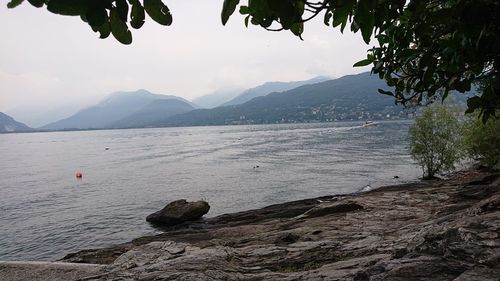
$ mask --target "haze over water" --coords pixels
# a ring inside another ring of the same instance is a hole
[[[360,123],[333,123],[145,129],[65,132],[0,135],[0,260],[54,260],[81,249],[103,247],[125,242],[134,238],[161,232],[144,221],[147,215],[165,206],[168,202],[183,198],[190,200],[206,199],[211,206],[209,216],[263,207],[272,204],[324,195],[352,193],[360,190],[369,183],[373,187],[415,180],[421,173],[408,156],[406,136],[410,121],[382,122],[377,127],[363,128]],[[81,181],[74,178],[77,171],[84,173]]]

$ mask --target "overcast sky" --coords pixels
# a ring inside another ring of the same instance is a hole
[[[369,47],[363,43],[360,34],[342,34],[337,30],[323,25],[321,17],[306,26],[303,42],[289,32],[269,32],[254,26],[245,29],[242,16],[235,13],[225,28],[220,22],[221,0],[173,0],[164,2],[170,7],[174,20],[173,25],[169,27],[160,26],[147,17],[145,25],[139,30],[132,30],[134,41],[130,46],[121,45],[112,36],[103,40],[78,18],[55,15],[43,9],[34,8],[27,2],[15,9],[6,9],[6,1],[1,1],[0,14],[0,35],[2,39],[0,57],[0,111],[36,107],[49,108],[70,103],[88,103],[115,91],[145,89],[161,94],[171,94],[190,99],[224,88],[249,88],[268,81],[281,81],[302,80],[321,75],[337,77],[367,70],[352,67],[353,63],[364,58]]]

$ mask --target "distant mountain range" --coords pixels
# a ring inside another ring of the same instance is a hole
[[[318,122],[342,120],[374,120],[400,118],[406,118],[407,114],[401,106],[396,106],[392,97],[382,95],[377,92],[378,88],[387,89],[385,81],[366,73],[351,75],[314,84],[304,85],[281,93],[277,92],[253,99],[242,104],[229,106],[223,106],[212,109],[198,109],[185,113],[172,116],[163,121],[149,125],[154,126],[189,126],[212,125],[239,124],[283,123],[306,122]]]
[[[11,117],[1,112],[0,113],[0,133],[19,132],[27,132],[34,131],[33,129],[22,123],[15,120]]]
[[[207,95],[199,97],[193,100],[193,102],[203,108],[212,108],[220,106],[236,105],[244,103],[256,97],[263,96],[273,92],[281,92],[295,88],[304,85],[317,83],[332,79],[325,76],[319,76],[308,80],[300,81],[280,82],[276,81],[272,82],[267,82],[261,85],[246,90],[240,89],[219,90]]]
[[[43,130],[82,130],[91,129],[124,128],[153,127],[163,123],[171,117],[180,114],[187,113],[200,107],[196,104],[179,97],[170,95],[162,95],[154,94],[145,90],[139,90],[131,92],[118,92],[110,95],[96,105],[85,108],[79,111],[71,116],[49,124],[38,129]],[[283,82],[269,82],[251,89],[245,91],[237,90],[226,92],[218,92],[194,100],[207,107],[229,101],[230,104],[242,103],[254,97],[262,96],[270,93],[273,91],[281,91],[303,85],[323,81],[328,78],[324,77],[317,77],[312,79],[303,81]]]
[[[209,109],[201,109],[195,104],[180,97],[154,94],[145,90],[140,90],[133,92],[119,92],[110,95],[97,104],[84,109],[69,117],[47,125],[38,130],[74,130],[128,128],[155,127],[221,125],[314,122],[350,120],[368,120],[403,119],[408,117],[409,112],[400,105],[395,105],[392,97],[379,94],[378,89],[388,89],[384,81],[367,73],[346,76],[336,79],[323,81],[325,77],[318,77],[310,80],[291,82],[270,82],[243,92],[228,103],[236,103],[252,98],[240,104],[221,106]],[[0,132],[27,131],[33,130],[2,113],[0,117]],[[465,104],[465,99],[476,92],[465,95],[457,94],[455,100],[460,104]],[[281,90],[293,86],[298,86],[292,89],[263,94],[272,89]]]
[[[171,115],[167,112],[171,111],[175,114],[186,112],[185,108],[193,109],[197,106],[182,98],[175,96],[154,94],[145,90],[140,90],[132,92],[118,92],[110,95],[96,105],[86,108],[67,118],[51,123],[40,128],[42,130],[91,129],[133,127],[139,127],[146,126],[148,122],[152,122],[152,118],[159,115],[163,118]],[[163,109],[167,111],[159,113]]]
[[[256,87],[247,90],[243,92],[229,101],[221,105],[225,106],[242,104],[254,98],[262,96],[275,92],[281,92],[293,89],[299,87],[303,85],[313,84],[332,79],[325,76],[320,76],[307,80],[302,81],[280,82],[268,82]]]

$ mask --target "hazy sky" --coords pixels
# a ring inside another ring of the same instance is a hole
[[[144,88],[156,93],[177,95],[189,99],[206,94],[218,89],[230,87],[252,87],[267,81],[282,81],[301,80],[320,75],[337,77],[367,70],[352,67],[353,63],[364,58],[369,47],[362,42],[360,34],[343,34],[322,24],[322,17],[306,26],[303,42],[289,32],[268,32],[257,27],[245,28],[242,15],[235,14],[224,28],[220,22],[220,11],[223,0],[177,0],[164,2],[171,8],[174,19],[173,25],[169,27],[160,26],[148,18],[145,25],[139,30],[132,30],[134,41],[130,46],[121,45],[113,37],[103,40],[77,17],[66,17],[52,14],[44,9],[37,9],[26,3],[15,9],[6,9],[6,0],[0,3],[0,36],[2,40],[0,56],[0,111],[7,111],[22,107],[29,108],[34,107],[49,108],[70,103],[81,104],[88,103],[111,92]]]

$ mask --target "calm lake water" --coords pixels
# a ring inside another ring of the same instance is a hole
[[[103,247],[129,241],[135,237],[160,233],[145,221],[145,217],[171,201],[183,198],[190,200],[206,199],[211,205],[209,216],[261,207],[272,204],[324,195],[357,192],[369,183],[373,187],[415,180],[420,174],[408,155],[406,137],[410,121],[382,122],[376,127],[362,128],[360,123],[337,123],[204,127],[16,134],[0,135],[0,260],[54,260],[81,249]],[[77,171],[84,173],[81,181],[74,178]]]

